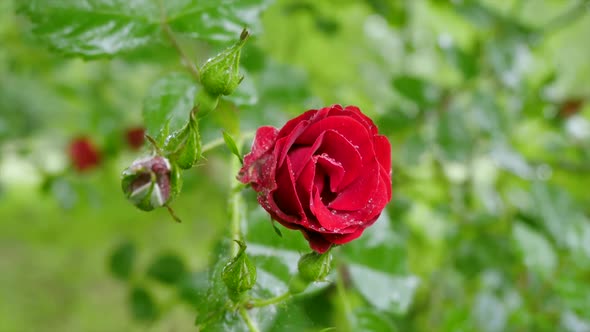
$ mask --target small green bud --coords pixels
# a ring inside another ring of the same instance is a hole
[[[178,168],[166,158],[159,156],[154,156],[135,160],[122,174],[122,188],[127,198],[136,206],[140,209],[145,211],[149,211],[167,204],[179,193],[181,185],[181,180]]]
[[[185,126],[172,134],[166,139],[163,149],[169,159],[176,163],[181,169],[190,169],[201,157],[201,144],[198,126],[198,122],[193,112],[191,112],[189,120]]]
[[[253,288],[256,282],[257,275],[255,266],[246,254],[245,251],[247,246],[242,241],[235,241],[239,244],[240,249],[236,256],[225,266],[222,272],[221,277],[227,288],[230,298],[235,301],[238,301],[245,292]]]
[[[315,251],[302,256],[298,262],[298,273],[301,278],[306,281],[312,282],[319,281],[323,281],[329,273],[331,269],[332,256],[329,249],[326,253],[320,254]]]
[[[234,92],[238,85],[243,80],[243,76],[239,72],[239,64],[241,49],[245,43],[249,35],[248,31],[244,29],[238,42],[207,61],[200,69],[200,79],[204,88],[211,96],[228,95]]]

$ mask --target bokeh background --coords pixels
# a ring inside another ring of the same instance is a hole
[[[240,61],[246,76],[237,94],[223,101],[218,112],[205,119],[201,126],[204,143],[220,137],[220,129],[250,131],[261,125],[279,126],[302,111],[335,103],[358,105],[393,142],[394,198],[380,223],[392,226],[384,247],[356,258],[380,270],[404,273],[396,283],[373,284],[372,274],[351,289],[349,299],[354,308],[377,308],[364,312],[365,326],[357,331],[590,331],[590,50],[590,1],[577,0],[417,0],[342,0],[312,1],[281,0],[266,2]],[[154,81],[174,71],[183,71],[178,56],[167,42],[108,58],[83,59],[51,51],[47,42],[34,33],[30,14],[16,10],[27,0],[0,1],[0,331],[187,331],[193,328],[195,313],[189,288],[178,295],[168,287],[179,276],[205,270],[213,246],[226,229],[230,153],[224,146],[208,153],[206,163],[185,173],[184,191],[173,206],[184,223],[175,225],[164,209],[145,214],[127,203],[120,189],[120,171],[149,149],[134,150],[126,142],[125,131],[143,125],[141,109]],[[303,325],[275,325],[276,332],[338,326],[339,306],[329,287],[316,297],[331,306],[319,317],[307,311],[286,318],[304,321]],[[87,137],[101,151],[101,163],[90,171],[75,171],[68,157],[68,146],[75,137]],[[198,65],[229,43],[206,43],[178,36],[183,46]],[[390,303],[372,303],[371,294],[394,293]],[[249,195],[249,209],[258,218],[265,218]],[[271,227],[259,233],[274,237]]]

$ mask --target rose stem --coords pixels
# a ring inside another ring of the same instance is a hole
[[[346,317],[346,331],[351,331],[350,323],[352,316],[352,310],[350,304],[348,300],[344,283],[344,269],[342,265],[337,269],[338,272],[336,276],[336,286],[338,295],[342,304],[344,308],[344,313]]]
[[[165,11],[163,0],[160,0],[159,3],[161,14],[161,26],[167,38],[170,42],[179,55],[181,59],[182,64],[186,67],[197,82],[201,81],[200,80],[200,74],[198,69],[193,63],[190,58],[182,48],[176,38],[168,23],[168,18]]]
[[[259,330],[256,325],[252,320],[244,307],[240,307],[239,312],[240,315],[248,327],[251,332],[259,332]]]
[[[232,188],[229,193],[229,198],[231,221],[230,228],[232,241],[231,248],[232,256],[238,255],[239,247],[235,241],[242,241],[241,220],[241,213],[244,209],[244,202],[240,191],[234,190],[233,187],[240,184],[233,184],[237,181],[236,177],[241,167],[239,160],[234,156],[232,154],[230,162],[230,181]],[[239,148],[241,145],[242,139],[240,138],[236,143]]]
[[[285,293],[275,297],[267,299],[257,299],[253,300],[247,304],[251,307],[261,307],[281,302],[291,297],[293,295],[289,292],[285,292]]]

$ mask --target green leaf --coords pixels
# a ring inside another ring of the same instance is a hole
[[[222,133],[224,141],[227,147],[228,147],[232,154],[233,154],[239,159],[241,163],[243,163],[243,159],[235,142],[231,135],[224,131]]]
[[[111,272],[115,277],[120,279],[125,280],[129,279],[133,269],[133,265],[136,257],[136,248],[133,242],[128,241],[124,241],[114,248],[109,258],[109,268]]]
[[[129,304],[132,316],[138,321],[145,322],[150,322],[156,320],[159,314],[158,310],[152,296],[145,288],[140,287],[132,288],[129,294]]]
[[[521,222],[517,222],[514,226],[512,234],[517,246],[519,249],[525,265],[530,269],[541,273],[544,275],[550,275],[555,270],[557,263],[557,258],[551,244],[543,235]]]
[[[412,101],[419,106],[422,107],[428,106],[434,104],[440,95],[440,89],[434,85],[420,78],[407,75],[404,75],[393,78],[392,84],[396,91],[404,97]]]
[[[466,112],[464,109],[456,107],[449,107],[451,108],[441,114],[439,120],[437,127],[437,141],[439,150],[443,159],[453,161],[464,162],[470,158],[473,149],[474,141],[466,122]]]
[[[187,273],[187,270],[183,261],[178,255],[171,253],[163,253],[156,258],[150,265],[147,271],[147,275],[153,279],[165,284],[173,284],[177,283],[183,279]]]
[[[161,78],[154,83],[149,90],[143,104],[143,116],[146,128],[146,133],[154,138],[161,145],[163,144],[168,135],[181,129],[186,123],[194,104],[194,98],[197,87],[189,75],[181,73],[171,73],[166,76]]]
[[[387,211],[384,211],[374,225],[366,229],[360,238],[343,246],[342,251],[348,263],[351,278],[356,287],[366,300],[379,310],[388,311],[403,314],[408,310],[412,302],[420,280],[415,276],[408,273],[406,263],[405,244],[401,237],[393,231]]]
[[[209,0],[205,1],[173,0],[161,1],[162,9],[158,1],[148,0],[127,1],[123,0],[90,0],[86,1],[70,0],[53,1],[37,0],[26,0],[19,9],[29,17],[33,25],[33,32],[52,48],[64,54],[81,56],[86,58],[107,57],[164,42],[161,29],[162,11],[166,13],[166,20],[173,31],[193,38],[208,41],[225,42],[236,39],[243,27],[256,25],[260,13],[265,7],[268,0],[251,0],[241,1],[233,0],[219,1]]]
[[[271,222],[273,229],[278,236],[281,237],[282,237],[282,233],[281,231],[276,225],[274,221],[275,220],[271,220]]]
[[[479,58],[477,52],[469,52],[462,49],[454,45],[450,45],[448,46],[441,46],[442,51],[448,61],[461,72],[465,80],[469,80],[477,76],[479,70],[477,62]]]
[[[357,308],[353,313],[352,326],[353,324],[353,331],[376,332],[387,331],[392,332],[396,332],[397,330],[390,317],[388,317],[383,313],[371,308]]]

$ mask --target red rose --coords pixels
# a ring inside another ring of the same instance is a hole
[[[84,137],[79,137],[71,141],[68,150],[69,156],[72,163],[75,168],[79,171],[83,171],[91,169],[99,165],[101,157],[99,152],[97,149],[89,139]]]
[[[131,128],[126,130],[125,134],[126,140],[129,146],[130,147],[134,150],[141,148],[144,143],[145,139],[144,140],[145,129],[142,127],[134,127],[136,128]]]
[[[366,228],[374,223],[391,198],[391,157],[390,144],[386,136],[379,135],[375,124],[356,107],[335,105],[318,110],[311,110],[287,122],[281,130],[266,126],[258,129],[250,153],[246,155],[237,179],[246,184],[251,184],[253,189],[258,192],[258,200],[262,207],[270,213],[271,217],[289,229],[300,229],[313,250],[323,254],[334,244],[343,244],[358,238]]]

